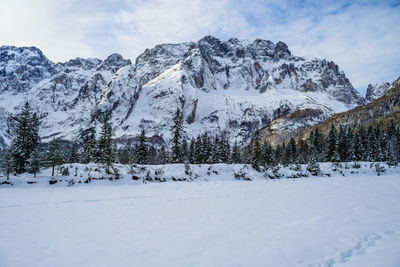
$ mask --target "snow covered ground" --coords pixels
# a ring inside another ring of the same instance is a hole
[[[47,182],[34,184],[16,183],[17,178],[11,178],[15,186],[3,185],[0,189],[0,266],[149,266],[400,266],[400,176],[392,170],[381,176],[372,175],[361,168],[358,174],[292,179],[269,179],[253,177],[253,181],[238,181],[231,177],[219,177],[205,174],[194,182],[183,182],[149,183],[101,180],[69,186],[64,183],[48,185],[48,178],[38,178]],[[22,182],[30,178],[19,178]]]

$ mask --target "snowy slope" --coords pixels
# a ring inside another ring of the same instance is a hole
[[[378,176],[363,175],[352,177],[243,181],[229,181],[132,185],[62,187],[0,188],[0,266],[8,267],[31,266],[183,266],[379,266],[394,267],[400,265],[399,249],[400,245],[400,180],[398,175]]]
[[[144,51],[133,64],[116,53],[104,60],[79,58],[63,63],[52,64],[37,48],[20,48],[4,46],[0,48],[0,138],[7,144],[13,133],[13,121],[8,119],[10,115],[17,113],[24,101],[29,100],[43,119],[41,134],[45,142],[54,136],[70,140],[78,138],[86,131],[99,130],[99,122],[106,107],[112,111],[112,120],[116,139],[137,137],[142,127],[146,129],[148,136],[161,137],[156,140],[167,141],[174,111],[178,108],[183,109],[187,135],[192,136],[208,130],[212,133],[228,130],[233,140],[248,141],[255,129],[266,126],[275,118],[301,110],[312,110],[316,112],[289,126],[293,128],[314,124],[323,120],[335,113],[366,103],[336,64],[327,60],[314,58],[309,59],[293,56],[285,43],[279,42],[275,44],[267,40],[243,41],[232,38],[225,42],[207,35],[198,41],[178,44],[163,44]]]

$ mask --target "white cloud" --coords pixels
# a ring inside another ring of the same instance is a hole
[[[39,47],[51,60],[62,61],[76,57],[96,57],[103,58],[112,53],[116,52],[133,59],[146,48],[162,43],[171,42],[195,41],[209,34],[225,39],[230,37],[249,38],[260,38],[285,41],[296,55],[317,56],[333,60],[344,70],[355,87],[362,90],[369,82],[392,81],[400,75],[400,26],[400,7],[387,2],[349,4],[338,1],[320,3],[271,0],[267,1],[211,0],[194,0],[190,1],[178,0],[124,0],[120,1],[106,0],[91,1],[75,0],[54,1],[50,0],[2,0],[0,12],[0,44],[21,46],[32,45]]]

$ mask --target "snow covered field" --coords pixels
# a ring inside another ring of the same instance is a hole
[[[30,187],[0,187],[0,266],[163,266],[400,266],[400,175],[388,174],[383,176],[361,175],[335,177],[242,181],[232,180],[135,184],[118,184],[106,186],[101,184],[54,187],[34,185]]]

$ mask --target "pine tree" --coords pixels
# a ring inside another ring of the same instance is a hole
[[[112,159],[111,159],[113,163],[121,163],[119,162],[118,151],[118,147],[116,142],[112,142]]]
[[[141,134],[139,140],[139,145],[138,145],[136,154],[137,156],[137,163],[142,164],[147,164],[149,163],[148,154],[148,148],[146,142],[146,136],[145,131],[146,130],[142,129]]]
[[[195,146],[195,163],[199,164],[204,163],[203,148],[202,138],[199,134],[196,139]]]
[[[347,151],[347,160],[351,161],[355,161],[356,159],[354,146],[356,142],[356,140],[352,130],[350,126],[347,131],[347,142],[348,146]]]
[[[260,169],[260,165],[262,162],[262,151],[261,147],[260,140],[259,130],[256,130],[252,144],[252,157],[251,164],[254,169],[259,171]]]
[[[14,162],[14,166],[17,173],[22,173],[26,171],[26,167],[31,153],[33,151],[38,147],[40,142],[39,132],[39,121],[36,113],[32,113],[31,107],[27,101],[16,119],[17,123],[16,130],[16,136],[12,143],[12,154]]]
[[[364,154],[365,150],[363,141],[362,136],[361,129],[359,129],[356,133],[354,139],[354,143],[353,148],[355,160],[358,161],[364,160]]]
[[[288,147],[287,145],[288,162],[288,163],[292,164],[295,163],[295,162],[297,158],[297,152],[296,143],[293,137],[292,137],[289,142]]]
[[[87,135],[84,141],[83,148],[82,156],[81,159],[81,163],[85,164],[96,161],[95,160],[96,148],[96,142],[94,133],[90,133],[92,134]]]
[[[105,165],[107,174],[108,173],[110,173],[110,167],[114,161],[115,154],[113,149],[112,136],[113,135],[111,123],[110,125],[109,120],[109,111],[107,110],[104,117],[101,131],[99,141],[98,139],[97,151],[98,155],[97,162],[103,163]]]
[[[210,137],[207,132],[203,134],[201,140],[202,138],[202,147],[201,151],[202,155],[202,162],[200,163],[212,163],[212,142]]]
[[[128,141],[125,146],[119,149],[118,150],[118,161],[122,164],[129,164],[131,163],[132,151],[132,146],[130,141]]]
[[[52,176],[54,176],[55,170],[55,166],[60,165],[62,164],[64,159],[65,155],[64,151],[60,144],[58,139],[53,139],[53,140],[49,142],[49,147],[46,154],[46,158],[45,165],[51,167],[52,167]]]
[[[31,154],[29,159],[28,160],[28,169],[27,167],[28,172],[33,173],[35,178],[38,171],[39,171],[42,163],[41,160],[41,156],[38,149],[35,149]]]
[[[173,163],[179,163],[183,161],[183,157],[181,149],[182,143],[181,145],[183,134],[184,134],[183,121],[183,117],[179,108],[177,108],[175,115],[173,119],[173,126],[171,127],[172,135],[173,137],[171,141],[172,143],[172,154],[171,159]]]
[[[273,151],[272,146],[269,142],[265,141],[264,142],[262,149],[262,157],[264,164],[268,167],[272,166],[273,164]]]
[[[182,143],[181,152],[182,162],[187,163],[189,162],[189,149],[188,145],[187,140],[184,136],[182,139]]]
[[[327,138],[325,159],[328,161],[336,162],[340,161],[340,157],[338,153],[338,137],[337,132],[334,125],[332,124]],[[315,147],[312,148],[315,149]]]
[[[310,152],[310,159],[306,169],[313,175],[315,176],[319,174],[321,172],[319,164],[317,160],[317,156],[318,154],[317,149],[313,146],[315,145],[311,145]]]
[[[76,163],[78,162],[78,158],[76,146],[77,145],[73,144],[71,149],[69,159],[69,163]]]
[[[316,128],[313,133],[312,138],[312,145],[315,152],[316,159],[317,158],[322,158],[324,155],[324,140],[323,136],[320,132],[318,128]]]
[[[282,162],[283,153],[282,150],[283,150],[281,145],[279,144],[277,145],[276,146],[274,151],[274,155],[273,159],[274,159],[273,165],[278,164],[281,162]]]
[[[212,162],[210,163],[220,163],[221,161],[221,153],[222,147],[221,143],[222,143],[218,135],[217,134],[214,138],[214,140],[212,148]]]
[[[340,126],[339,131],[338,137],[337,152],[339,157],[339,161],[344,162],[348,161],[349,155],[348,156],[349,148],[349,144],[347,138],[346,132],[343,126]]]
[[[309,147],[308,143],[304,140],[300,139],[302,140],[299,140],[299,149],[297,161],[298,163],[303,164],[307,163],[309,159]]]
[[[159,159],[160,164],[165,164],[169,162],[169,156],[167,151],[166,150],[165,146],[163,145],[160,150],[159,155],[159,157],[160,161]]]
[[[232,149],[231,162],[234,163],[241,163],[241,160],[240,149],[236,140],[235,141],[234,145]]]
[[[367,128],[366,138],[368,141],[368,149],[366,155],[366,160],[369,161],[375,161],[376,149],[376,145],[375,134],[373,129],[371,125]]]
[[[195,152],[196,146],[196,142],[194,138],[192,138],[190,142],[189,149],[189,163],[194,164],[196,161],[196,157],[195,153],[197,152]]]
[[[382,127],[379,123],[374,130],[375,140],[375,153],[374,157],[375,161],[384,161],[385,157],[384,154],[385,154],[383,150],[386,145],[385,144],[384,136],[382,132]]]
[[[397,152],[398,151],[397,144],[397,139],[395,135],[393,134],[390,141],[389,140],[388,155],[388,165],[393,166],[397,166],[399,160]]]
[[[220,161],[224,163],[229,163],[230,161],[230,156],[231,150],[229,138],[229,135],[227,131],[223,131],[220,137],[220,145],[219,147]]]
[[[13,158],[11,149],[7,148],[4,148],[1,154],[0,163],[0,169],[6,174],[7,180],[9,179],[9,175],[14,168],[13,163],[14,165],[14,160]]]

